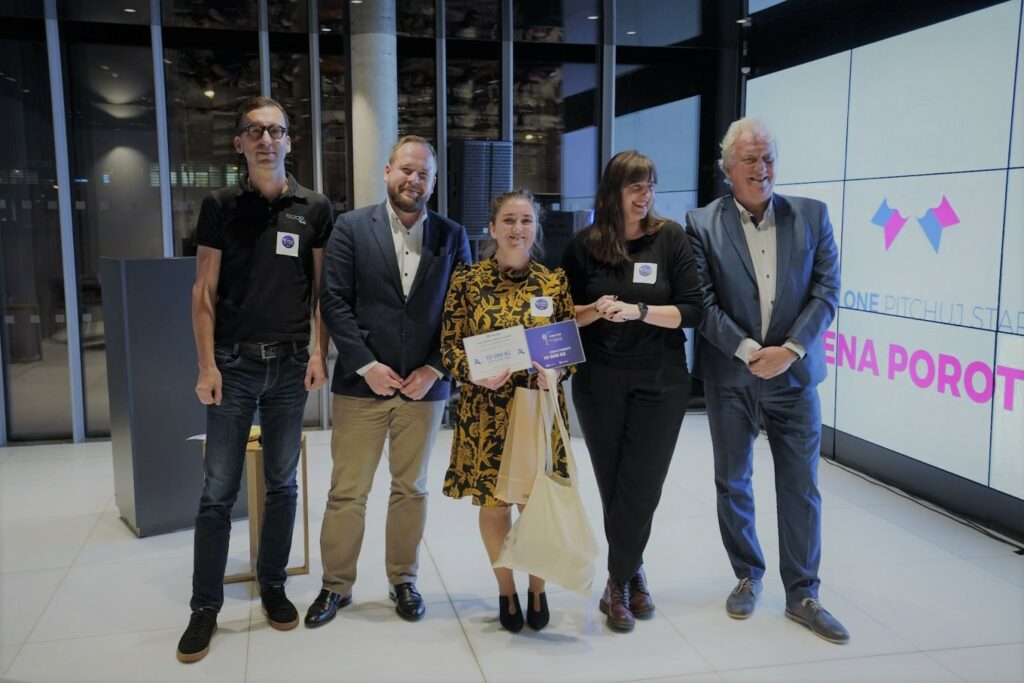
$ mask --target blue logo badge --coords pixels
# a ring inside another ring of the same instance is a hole
[[[284,247],[290,249],[295,245],[295,239],[290,235],[283,235],[281,242]]]
[[[650,276],[652,272],[651,265],[644,264],[639,267],[639,274],[644,277]]]
[[[535,303],[535,307],[539,310],[544,311],[549,307],[549,303],[546,299],[538,298]]]

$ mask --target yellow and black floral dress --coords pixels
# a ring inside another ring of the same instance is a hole
[[[502,271],[494,259],[490,258],[469,266],[460,266],[453,275],[444,308],[440,346],[444,366],[460,384],[460,398],[450,463],[443,486],[443,493],[452,498],[472,497],[474,504],[491,507],[508,504],[493,496],[508,424],[509,413],[516,387],[537,388],[536,373],[513,372],[509,382],[493,391],[470,382],[468,365],[462,338],[519,325],[530,328],[574,318],[574,309],[564,272],[560,268],[553,271],[532,259],[523,271]],[[551,297],[553,312],[549,318],[531,315],[531,299],[535,297]],[[553,431],[556,471],[565,474],[565,449],[556,426]],[[564,395],[560,391],[559,398],[563,419],[568,420]]]

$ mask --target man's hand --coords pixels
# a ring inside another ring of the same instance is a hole
[[[222,377],[220,372],[216,365],[208,368],[200,368],[199,374],[195,390],[202,404],[207,405],[214,404],[220,406],[222,399]]]
[[[480,380],[470,380],[475,384],[482,387],[493,390],[497,389],[506,383],[510,379],[511,371],[507,369],[500,373]]]
[[[393,396],[396,390],[401,389],[403,385],[403,379],[388,366],[379,362],[363,375],[364,379],[375,394],[387,397]]]
[[[400,388],[401,393],[412,400],[420,400],[426,395],[438,377],[437,373],[429,367],[425,366],[421,366],[413,371],[404,381]]]
[[[747,366],[751,373],[762,379],[771,379],[785,372],[798,358],[796,353],[787,348],[779,346],[772,346],[762,348],[750,354]]]
[[[311,355],[307,364],[304,383],[305,387],[308,392],[314,391],[325,385],[327,381],[326,363],[324,357],[317,352]]]

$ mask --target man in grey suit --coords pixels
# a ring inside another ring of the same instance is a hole
[[[419,547],[426,519],[426,470],[449,392],[449,378],[444,375],[440,354],[441,313],[455,264],[471,260],[465,228],[425,208],[436,181],[436,156],[429,142],[418,136],[404,136],[393,148],[384,172],[388,198],[383,203],[340,215],[325,249],[321,305],[322,317],[339,352],[333,380],[332,480],[321,536],[324,587],[305,615],[306,626],[319,626],[333,619],[338,609],[350,603],[363,536],[366,504],[385,441],[389,438],[388,461],[392,479],[386,526],[385,568],[399,617],[417,621],[426,611],[416,586]]]
[[[839,277],[838,255],[826,206],[817,200],[773,194],[776,147],[773,136],[759,120],[746,118],[733,122],[723,139],[720,163],[733,192],[687,214],[687,228],[700,274],[704,298],[704,315],[696,343],[695,374],[703,380],[714,453],[718,517],[723,542],[739,582],[726,601],[727,614],[742,620],[752,615],[766,566],[756,533],[751,479],[753,443],[763,420],[774,460],[778,513],[781,576],[786,590],[786,615],[830,642],[847,643],[849,632],[818,603],[821,501],[816,484],[822,420],[816,386],[826,375],[821,338],[834,317],[838,303]]]

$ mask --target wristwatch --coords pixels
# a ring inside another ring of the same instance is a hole
[[[649,308],[647,304],[643,302],[638,302],[637,306],[639,310],[639,316],[636,321],[644,321],[649,312]]]

